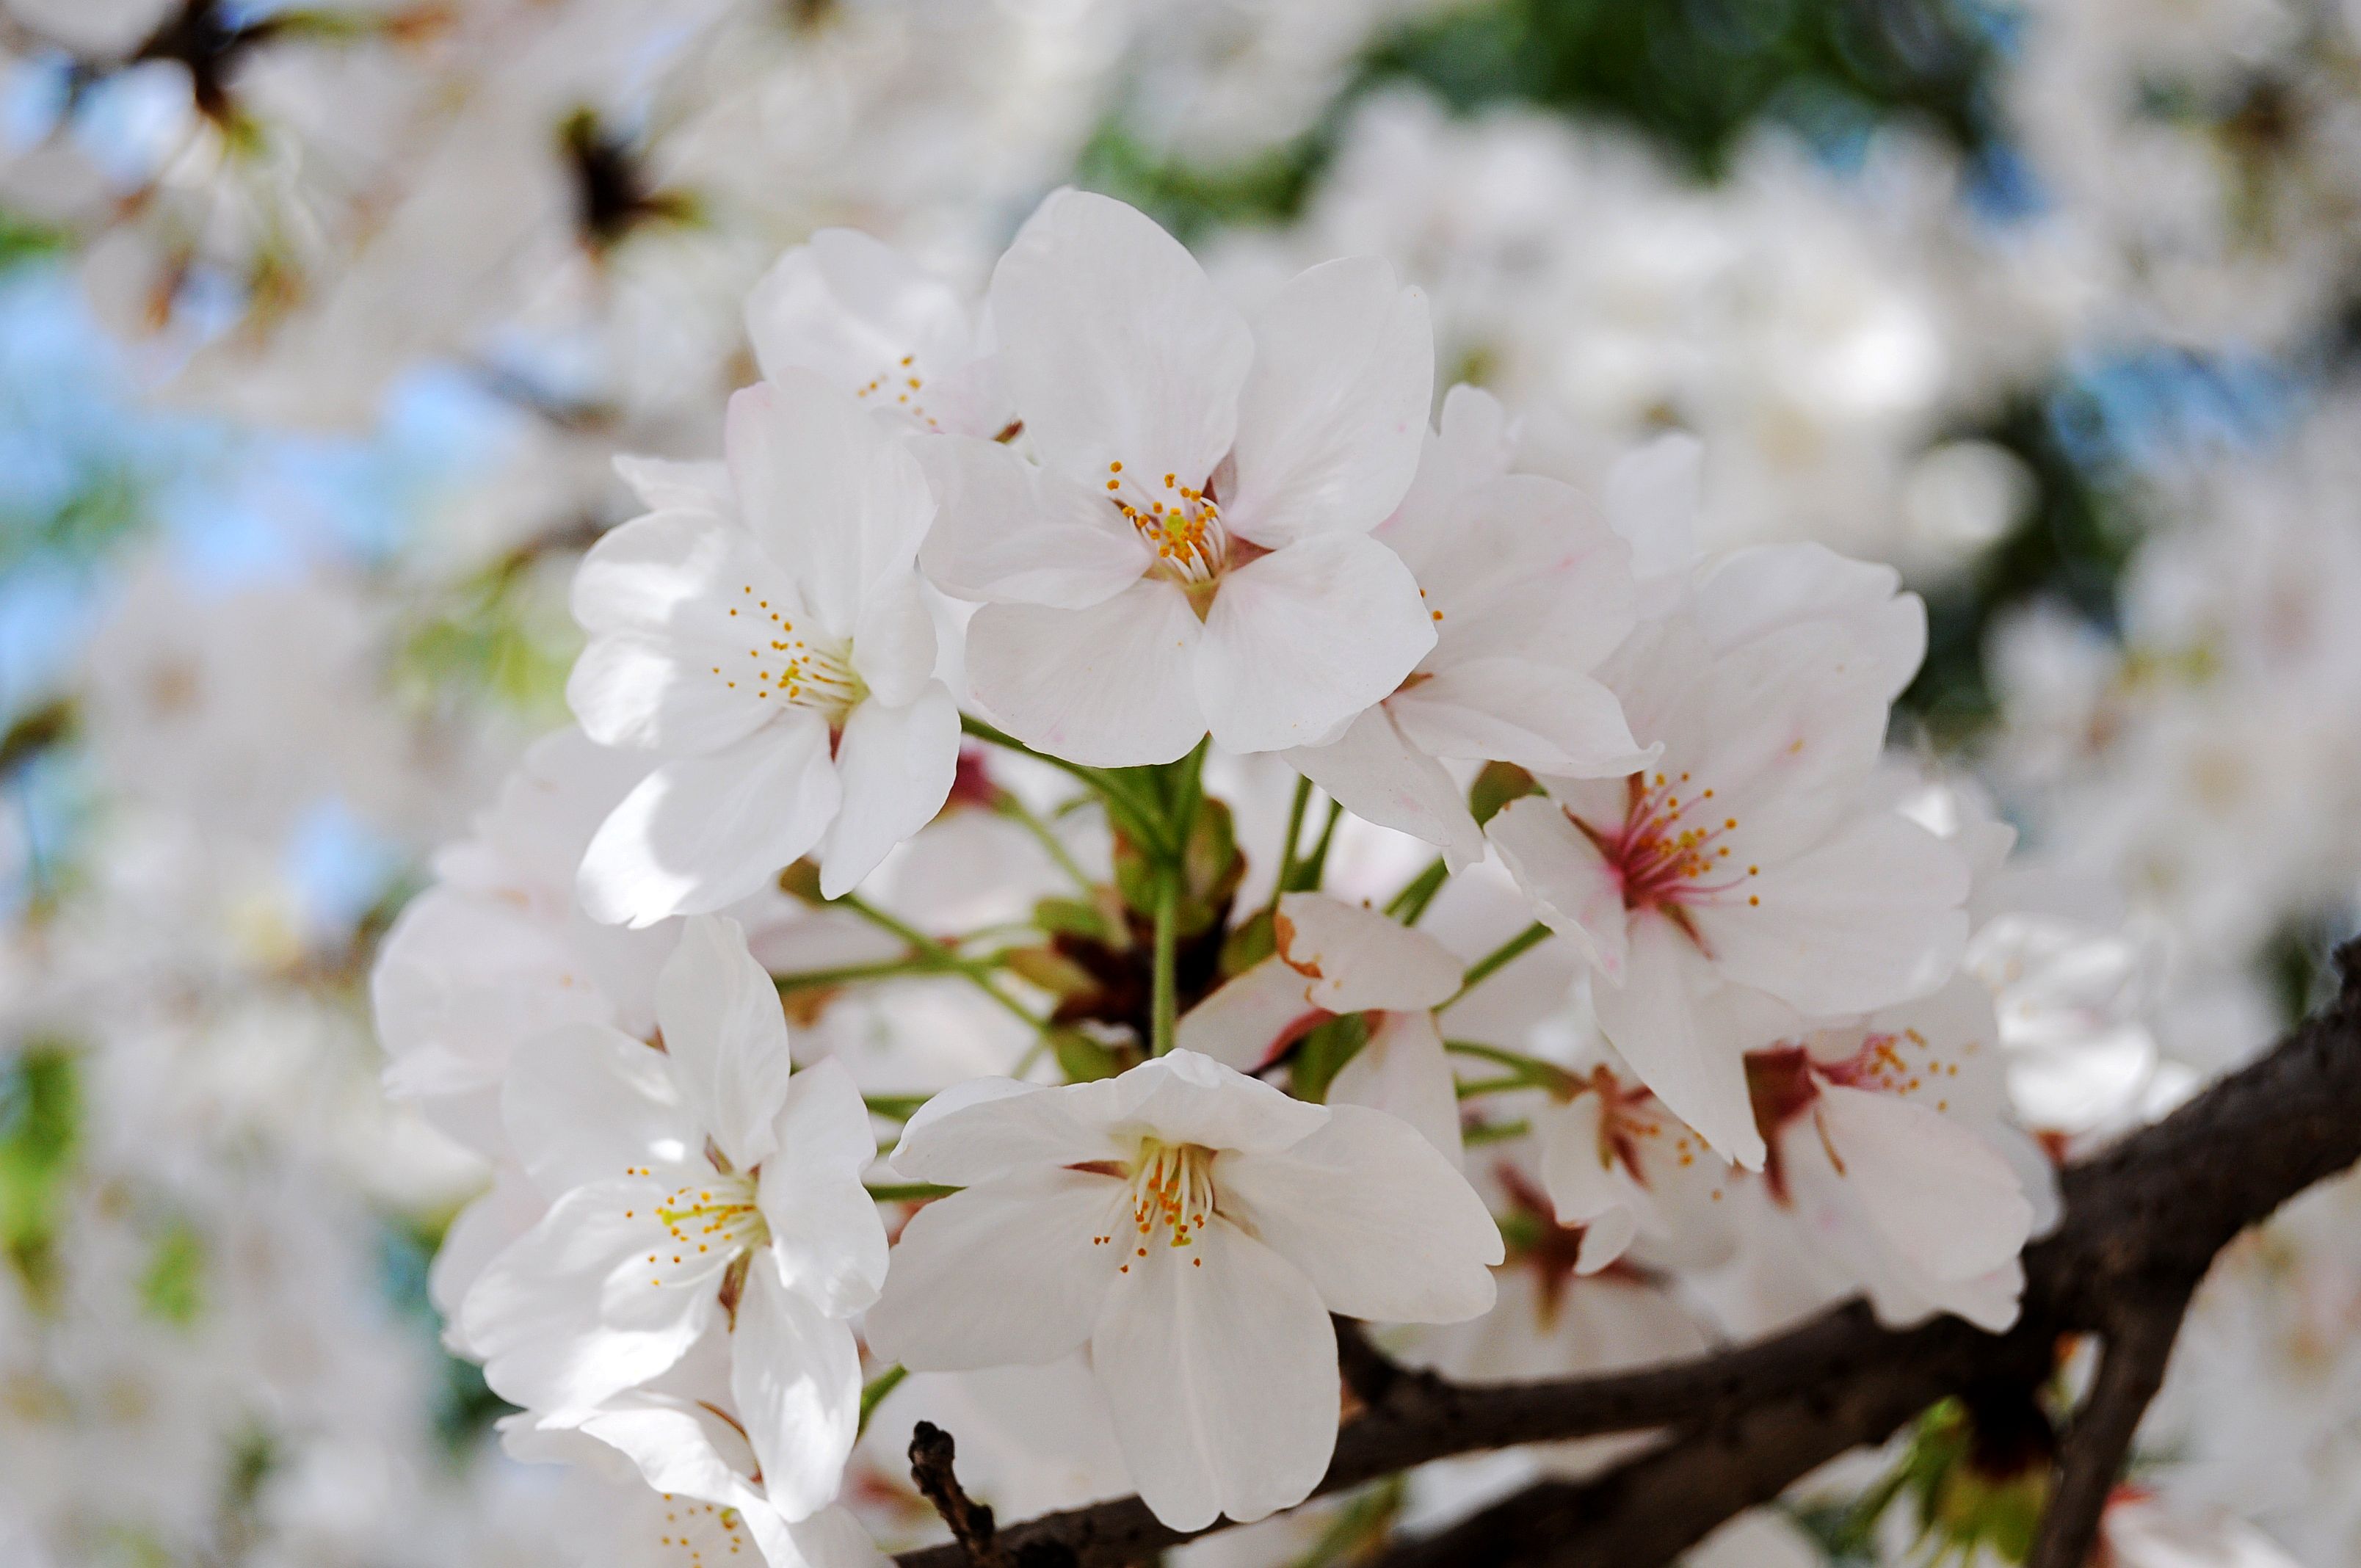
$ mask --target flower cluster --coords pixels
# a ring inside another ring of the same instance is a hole
[[[1996,1330],[2015,1319],[2020,1249],[2054,1210],[2048,1159],[2011,1117],[1994,991],[1968,960],[1971,934],[2008,918],[2007,828],[1883,749],[1890,708],[1924,653],[1925,613],[1891,572],[1807,544],[1696,550],[1697,444],[1673,437],[1633,450],[1604,496],[1514,468],[1512,415],[1473,388],[1436,400],[1424,297],[1365,258],[1315,265],[1244,317],[1154,222],[1111,199],[1066,190],[1044,203],[971,302],[862,236],[830,231],[780,260],[748,305],[763,379],[730,400],[720,464],[628,463],[647,512],[597,543],[573,586],[588,642],[566,687],[580,729],[555,737],[389,940],[377,993],[397,1091],[417,1097],[504,1172],[456,1228],[435,1280],[456,1347],[482,1361],[521,1456],[620,1456],[665,1507],[658,1540],[753,1545],[774,1566],[864,1560],[894,1516],[847,1508],[859,1434],[879,1399],[881,1425],[1052,1386],[1099,1413],[1061,1501],[1126,1485],[1176,1529],[1253,1520],[1303,1501],[1328,1465],[1342,1398],[1333,1314],[1392,1326],[1407,1352],[1474,1367],[1584,1305],[1653,1302],[1636,1344],[1576,1333],[1577,1364],[1680,1353],[1707,1326],[1665,1291],[1674,1268],[1737,1271],[1719,1329],[1746,1332],[1855,1290],[1897,1324],[1949,1310]],[[928,849],[983,814],[1032,850],[1019,869]],[[997,926],[959,930],[943,915],[994,875],[1024,902]]]
[[[1003,1520],[1137,1492],[1175,1531],[1272,1515],[1188,1554],[1334,1568],[1542,1477],[1588,1476],[1647,1440],[1620,1435],[1437,1462],[1297,1506],[1366,1401],[1367,1347],[1470,1384],[1697,1359],[1855,1296],[1883,1322],[2011,1323],[2059,1165],[2160,1115],[2323,1002],[2328,948],[2361,919],[2361,549],[2351,519],[2361,9],[2247,0],[1894,6],[1433,0],[6,0],[0,13],[0,1560],[262,1568],[862,1563],[941,1534],[906,1455],[920,1420],[958,1436],[960,1479]],[[2108,1568],[2361,1558],[2351,1180],[2226,1250],[2196,1302],[2101,1534]],[[2063,1340],[2039,1404],[1947,1403],[1697,1546],[1699,1567],[2024,1560],[2087,1346]]]

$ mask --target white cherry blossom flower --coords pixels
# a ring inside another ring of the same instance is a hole
[[[1953,972],[1965,938],[1969,870],[1953,849],[1868,789],[1883,734],[1893,662],[1833,621],[1798,617],[1716,652],[1694,620],[1676,615],[1642,630],[1611,662],[1609,674],[1640,736],[1664,748],[1651,769],[1614,781],[1545,780],[1550,795],[1514,801],[1488,825],[1488,836],[1544,922],[1574,940],[1592,967],[1592,1000],[1602,1031],[1667,1107],[1737,1163],[1758,1168],[1766,1152],[1748,1106],[1741,1057],[1805,1017],[1856,1014],[1928,993]]]
[[[755,287],[746,302],[746,324],[763,376],[774,383],[793,368],[813,371],[867,408],[884,411],[925,432],[992,437],[1012,418],[996,368],[971,319],[971,309],[948,284],[916,266],[898,251],[860,230],[830,228],[785,254]]]
[[[1488,1212],[1462,1178],[1405,1123],[1361,1106],[1312,1106],[1185,1049],[1108,1080],[1051,1090],[983,1079],[939,1096],[913,1119],[891,1161],[903,1177],[966,1188],[917,1212],[902,1234],[884,1295],[865,1321],[873,1348],[917,1370],[953,1370],[1053,1361],[1087,1343],[1127,1467],[1156,1516],[1175,1528],[1198,1529],[1223,1515],[1246,1523],[1302,1500],[1322,1475],[1333,1449],[1340,1389],[1331,1312],[1392,1321],[1453,1322],[1488,1310],[1502,1243]]]
[[[657,987],[662,1050],[598,1025],[571,1025],[520,1049],[505,1099],[510,1136],[525,1170],[552,1203],[547,1215],[485,1266],[462,1305],[462,1329],[494,1389],[551,1427],[582,1426],[606,1402],[665,1373],[717,1322],[728,1322],[732,1346],[731,1391],[771,1502],[787,1519],[802,1519],[832,1498],[857,1420],[860,1365],[847,1318],[873,1299],[885,1268],[885,1235],[860,1176],[875,1154],[864,1105],[842,1069],[829,1061],[791,1075],[786,1027],[771,979],[749,956],[734,922],[705,916],[689,921]]]
[[[1400,1116],[1455,1163],[1461,1156],[1462,1140],[1455,1081],[1433,1009],[1457,992],[1465,966],[1441,943],[1376,911],[1319,894],[1282,894],[1273,919],[1276,951],[1209,994],[1180,1020],[1175,1043],[1242,1071],[1257,1072],[1312,1027],[1340,1014],[1368,1014],[1369,1038],[1329,1083],[1328,1102],[1365,1105]]]
[[[1455,871],[1482,857],[1484,842],[1460,787],[1437,759],[1510,762],[1542,774],[1586,777],[1625,774],[1652,758],[1633,739],[1614,694],[1591,674],[1633,629],[1637,599],[1630,549],[1580,491],[1547,477],[1510,474],[1507,414],[1487,393],[1463,385],[1451,389],[1408,495],[1372,537],[1395,550],[1416,577],[1436,632],[1436,643],[1395,692],[1357,717],[1335,741],[1288,751],[1287,760],[1362,817],[1416,835],[1444,849]]]
[[[719,1401],[636,1391],[617,1396],[573,1428],[540,1427],[522,1415],[502,1422],[503,1446],[516,1460],[570,1464],[583,1479],[577,1495],[588,1508],[578,1535],[589,1568],[720,1568],[734,1557],[744,1563],[750,1543],[767,1568],[882,1568],[886,1560],[846,1507],[832,1504],[799,1520],[788,1521],[763,1493],[751,1443]]]
[[[1579,1275],[1594,1275],[1621,1258],[1636,1241],[1645,1240],[1654,1262],[1710,1263],[1727,1247],[1727,1225],[1715,1223],[1713,1211],[1727,1187],[1728,1165],[1642,1086],[1626,1083],[1609,1067],[1594,1068],[1571,1096],[1533,1115],[1533,1130],[1541,1147],[1541,1178],[1559,1224],[1582,1229],[1574,1267]]]
[[[924,555],[928,576],[948,593],[983,603],[968,628],[967,674],[976,701],[1027,743],[1072,761],[1111,766],[1171,762],[1209,731],[1230,751],[1257,751],[1327,742],[1361,709],[1393,691],[1436,641],[1413,576],[1393,551],[1369,537],[1411,484],[1431,397],[1433,352],[1423,300],[1375,258],[1340,259],[1303,272],[1250,324],[1222,300],[1189,253],[1138,212],[1103,197],[1065,190],[1047,200],[1000,262],[990,294],[1001,368],[1038,466],[993,442],[949,437],[924,444],[943,511]]]
[[[1858,1025],[1813,1031],[1797,1042],[1756,1054],[1748,1063],[1759,1118],[1773,1136],[1773,1157],[1764,1174],[1773,1197],[1795,1212],[1802,1235],[1849,1284],[1864,1290],[1883,1321],[1901,1326],[1948,1310],[1998,1332],[2015,1321],[2024,1279],[2017,1255],[2056,1205],[2048,1166],[2035,1148],[2002,1124],[2006,1094],[1996,1023],[1988,992],[1963,975],[1930,998],[1872,1014]]]
[[[644,469],[653,511],[604,537],[582,563],[572,602],[591,639],[568,681],[567,696],[586,732],[601,743],[654,752],[664,760],[601,826],[582,863],[582,902],[596,918],[642,926],[675,914],[711,912],[750,894],[798,856],[817,852],[824,894],[843,894],[939,809],[953,780],[960,728],[955,702],[933,674],[938,645],[913,561],[933,511],[923,474],[895,434],[811,373],[793,370],[735,394],[728,415],[726,477],[701,470]]]

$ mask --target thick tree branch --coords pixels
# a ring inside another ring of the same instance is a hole
[[[1989,1381],[2039,1379],[2060,1333],[2160,1334],[2167,1354],[2180,1307],[2223,1246],[2301,1191],[2361,1160],[2361,945],[2340,952],[2343,994],[2267,1056],[2218,1082],[2168,1118],[2062,1173],[2065,1217],[2057,1233],[2027,1250],[2023,1315],[2012,1332],[1995,1337],[1952,1318],[1901,1332],[1882,1329],[1861,1302],[1839,1307],[1784,1333],[1698,1361],[1627,1374],[1478,1388],[1422,1378],[1412,1398],[1391,1393],[1343,1430],[1322,1492],[1348,1487],[1437,1457],[1543,1441],[1664,1428],[1666,1440],[1600,1477],[1583,1483],[1544,1483],[1388,1558],[1388,1564],[1475,1562],[1643,1568],[1667,1561],[1740,1511],[1767,1501],[1837,1453],[1883,1439],[1935,1400]],[[1129,1498],[1038,1518],[1000,1532],[1001,1546],[1030,1568],[1111,1568],[1185,1539]],[[2112,1426],[2138,1420],[2128,1392],[2101,1401],[2094,1388],[2081,1440],[2070,1436],[2061,1502],[2095,1485],[2103,1497],[2122,1453],[2106,1450]],[[902,1568],[959,1568],[961,1549],[954,1545],[903,1554]],[[2125,1358],[2121,1387],[2137,1391],[2136,1368],[2163,1357],[2151,1346]]]

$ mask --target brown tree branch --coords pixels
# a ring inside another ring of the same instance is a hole
[[[2045,1376],[2060,1333],[2115,1333],[2179,1310],[2222,1247],[2297,1194],[2361,1158],[2361,944],[2339,952],[2343,993],[2265,1057],[2218,1082],[2169,1116],[2061,1174],[2065,1216],[2058,1231],[2026,1252],[2027,1282],[2019,1323],[2000,1336],[1947,1318],[1907,1331],[1883,1330],[1859,1301],[1837,1308],[1789,1332],[1699,1361],[1623,1374],[1482,1387],[1424,1379],[1413,1398],[1391,1397],[1344,1428],[1321,1492],[1345,1488],[1436,1458],[1536,1442],[1664,1428],[1666,1440],[1603,1475],[1583,1483],[1543,1483],[1389,1557],[1387,1565],[1471,1562],[1646,1568],[1667,1561],[1741,1510],[1772,1500],[1801,1475],[1852,1447],[1883,1441],[1928,1404],[1986,1382]],[[1000,1544],[1029,1568],[1114,1568],[1190,1537],[1158,1524],[1136,1497],[1043,1517],[1001,1531]],[[2114,1472],[2100,1424],[2068,1447],[2070,1464]],[[959,1568],[955,1545],[904,1553],[901,1568]],[[2060,1485],[2061,1499],[2093,1483]],[[2086,1420],[2100,1417],[2095,1389]],[[2130,1388],[2137,1358],[2121,1375]]]
[[[2042,1522],[2042,1531],[2026,1568],[2082,1568],[2097,1541],[2103,1508],[2128,1456],[2139,1420],[2160,1386],[2189,1302],[2187,1294],[2139,1301],[2106,1336],[2104,1351],[2091,1391],[2074,1415],[2060,1449],[2058,1485]]]

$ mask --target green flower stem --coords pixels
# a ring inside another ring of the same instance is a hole
[[[1103,801],[1114,824],[1127,836],[1159,856],[1170,851],[1160,803],[1152,797],[1152,784],[1144,795],[1142,784],[1121,771],[1084,766],[1039,751],[983,720],[961,714],[962,731],[972,739],[1034,759],[1066,773],[1089,787]]]
[[[881,1201],[925,1201],[950,1196],[963,1190],[958,1187],[922,1183],[904,1183],[900,1184],[871,1184],[865,1189],[873,1199]]]
[[[1467,969],[1458,990],[1435,1009],[1438,1013],[1450,1008],[1493,974],[1552,935],[1546,925],[1535,922],[1494,950],[1477,960]]]
[[[1177,921],[1181,872],[1178,865],[1167,863],[1159,872],[1157,892],[1154,931],[1151,1055],[1161,1057],[1172,1048],[1177,1030],[1177,988],[1176,978]]]
[[[1294,869],[1291,891],[1318,891],[1324,875],[1324,865],[1343,808],[1341,803],[1332,799],[1321,831],[1312,850]]]
[[[1055,864],[1086,894],[1092,892],[1094,884],[1054,830],[1013,793],[1003,789],[997,806],[1000,814],[1017,823],[1031,835]]]
[[[1005,992],[994,980],[988,966],[977,960],[961,957],[943,942],[849,893],[831,902],[904,940],[912,949],[913,970],[955,973],[964,977],[993,1000],[1036,1031],[1046,1029],[1048,1022]]]
[[[1399,892],[1387,905],[1384,912],[1405,925],[1414,925],[1448,878],[1448,871],[1445,861],[1439,856]]]
[[[1293,795],[1281,848],[1281,854],[1267,907],[1268,912],[1275,917],[1280,897],[1287,891],[1295,862],[1295,852],[1309,804],[1312,784],[1309,777],[1300,776]]]
[[[1484,1060],[1510,1070],[1507,1078],[1477,1080],[1461,1086],[1462,1098],[1477,1093],[1500,1091],[1514,1088],[1540,1088],[1566,1098],[1577,1085],[1570,1074],[1556,1065],[1525,1054],[1470,1040],[1448,1039],[1444,1043],[1447,1052]]]
[[[772,975],[775,985],[781,992],[829,987],[871,980],[942,972],[941,966],[929,959],[915,957],[900,958]]]
[[[867,1094],[862,1097],[867,1109],[874,1114],[895,1121],[906,1122],[932,1097],[926,1094],[894,1095]]]
[[[864,1385],[861,1394],[857,1431],[864,1431],[876,1407],[903,1382],[908,1374],[906,1368],[897,1364],[889,1367]]]
[[[1531,1131],[1529,1121],[1520,1120],[1499,1124],[1481,1124],[1467,1127],[1463,1134],[1463,1142],[1470,1147],[1510,1141],[1526,1135]]]

